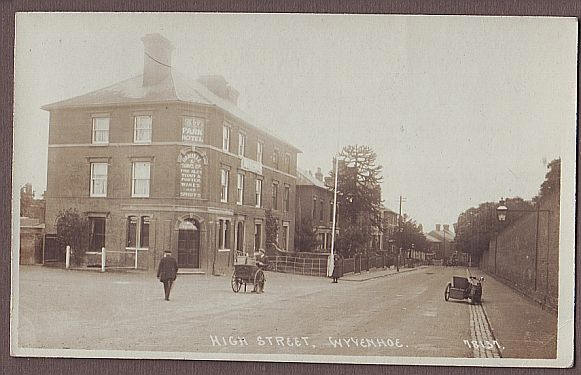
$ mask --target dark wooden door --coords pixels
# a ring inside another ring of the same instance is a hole
[[[181,268],[199,268],[200,238],[199,229],[196,223],[190,222],[191,225],[185,225],[180,227],[178,235],[178,266]]]

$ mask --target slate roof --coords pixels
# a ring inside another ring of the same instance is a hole
[[[304,170],[301,168],[297,168],[298,175],[297,178],[296,185],[313,185],[327,190],[331,190],[326,186],[324,182],[317,179],[313,174],[309,173],[309,171]]]
[[[428,242],[438,243],[442,242],[441,240],[433,236],[428,233],[429,234],[425,234],[425,237]]]
[[[448,230],[447,231],[441,230],[439,231],[433,230],[427,234],[439,240],[439,242],[443,242],[444,238],[447,242],[453,242],[455,238],[455,234],[452,232]]]
[[[155,85],[143,86],[143,75],[139,75],[104,88],[65,100],[42,106],[41,108],[48,111],[59,109],[98,106],[144,104],[177,101],[218,107],[252,127],[282,142],[296,151],[301,153],[299,149],[274,135],[269,130],[257,125],[256,120],[232,103],[216,95],[201,83],[188,77],[172,68],[171,73],[166,79]]]

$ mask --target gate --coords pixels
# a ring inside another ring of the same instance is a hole
[[[65,262],[66,252],[65,246],[61,245],[58,240],[56,234],[46,234],[44,239],[43,258],[43,264],[50,263],[54,263]]]

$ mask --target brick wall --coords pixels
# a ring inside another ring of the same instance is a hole
[[[555,309],[558,305],[559,230],[560,226],[559,215],[560,204],[558,192],[544,199],[540,204],[540,211],[537,219],[537,213],[526,214],[518,221],[503,230],[490,241],[488,250],[483,253],[480,264],[482,269],[496,276],[515,289],[539,302]],[[538,222],[538,236],[537,233],[537,220]],[[546,212],[541,210],[550,210]]]

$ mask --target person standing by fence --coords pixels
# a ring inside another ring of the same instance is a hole
[[[340,258],[339,255],[335,254],[333,258],[333,268],[332,273],[331,275],[333,279],[332,283],[336,283],[338,282],[338,278],[341,276],[340,271],[341,271],[339,265]]]
[[[177,276],[178,267],[176,259],[171,255],[171,251],[166,250],[163,257],[160,262],[158,268],[157,276],[164,286],[165,298],[166,301],[169,301],[170,292],[173,284]]]

